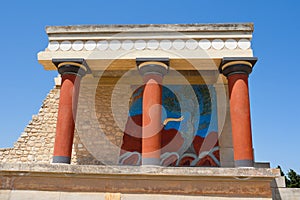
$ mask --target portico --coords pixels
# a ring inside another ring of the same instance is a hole
[[[0,184],[0,195],[16,199],[25,198],[29,199],[43,197],[51,199],[73,198],[128,199],[229,199],[270,199],[285,187],[284,177],[280,177],[280,169],[270,169],[269,163],[255,163],[252,138],[250,104],[248,82],[249,77],[256,78],[251,73],[257,60],[254,56],[251,47],[253,28],[251,23],[245,24],[200,24],[130,25],[62,26],[53,26],[45,28],[50,42],[46,48],[38,54],[38,60],[46,70],[54,70],[58,72],[54,88],[50,90],[37,115],[33,117],[13,148],[1,149]]]
[[[199,159],[201,155],[210,157],[220,163],[220,167],[254,167],[248,84],[248,77],[257,59],[252,54],[251,43],[253,28],[252,24],[223,24],[213,25],[194,24],[192,25],[146,25],[96,26],[58,27],[48,27],[47,32],[49,39],[49,44],[46,49],[38,54],[38,60],[46,70],[58,70],[62,77],[59,108],[53,159],[53,163],[71,163],[71,158],[74,133],[76,126],[77,101],[80,91],[80,82],[88,83],[94,87],[99,88],[99,76],[102,84],[114,87],[121,82],[130,86],[144,85],[142,103],[141,152],[135,150],[127,151],[128,155],[138,155],[142,165],[161,165],[162,131],[162,116],[164,109],[162,99],[162,86],[177,85],[187,86],[192,85],[221,86],[216,90],[217,106],[209,108],[212,116],[216,112],[216,121],[212,120],[203,130],[207,130],[206,135],[201,136],[205,141],[199,145],[197,141],[190,141]],[[78,127],[78,132],[93,134],[88,128]],[[192,121],[186,121],[178,122],[181,128]],[[214,90],[207,90],[213,100]],[[214,148],[220,152],[214,155],[210,154]],[[83,119],[81,115],[77,119],[79,124]],[[114,134],[113,132],[104,130],[105,134]],[[219,124],[213,128],[211,124]],[[200,118],[203,111],[199,111]],[[94,115],[101,115],[100,111]],[[200,159],[198,163],[204,163]],[[184,138],[184,142],[189,139]],[[198,107],[203,105],[199,103]]]

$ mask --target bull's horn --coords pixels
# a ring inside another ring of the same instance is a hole
[[[163,123],[164,126],[169,122],[173,121],[178,122],[182,121],[184,118],[182,115],[180,118],[166,118]]]

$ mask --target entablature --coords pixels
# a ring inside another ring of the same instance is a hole
[[[159,57],[166,57],[170,59],[170,70],[183,71],[217,71],[221,62],[224,57],[253,57],[253,52],[251,48],[251,42],[253,30],[253,23],[242,23],[238,24],[160,24],[138,25],[90,25],[68,26],[50,26],[46,28],[49,40],[49,44],[45,50],[38,53],[38,60],[43,65],[46,70],[58,70],[51,60],[55,59],[62,59],[81,58],[85,60],[93,75],[100,71],[107,70],[111,71],[118,70],[136,70],[136,58]]]

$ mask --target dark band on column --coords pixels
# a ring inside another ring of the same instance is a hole
[[[235,167],[254,167],[254,161],[252,160],[235,160]]]
[[[142,165],[158,165],[159,167],[160,163],[160,158],[142,158]]]
[[[147,74],[158,74],[163,76],[167,74],[169,69],[169,58],[136,58],[136,63],[138,70],[142,76],[146,75]]]
[[[79,58],[75,58],[77,59],[52,59],[53,64],[58,68],[58,72],[62,75],[67,74],[74,74],[79,76],[82,77],[86,74],[89,73],[91,73],[91,71],[85,60],[86,59]]]
[[[257,61],[257,58],[255,57],[224,57],[219,67],[219,71],[226,76],[227,76],[235,74],[245,74],[249,75],[252,71],[253,66],[254,66]]]
[[[53,162],[51,163],[63,163],[70,164],[71,160],[71,158],[66,156],[53,156]]]

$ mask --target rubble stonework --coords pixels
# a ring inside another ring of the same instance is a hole
[[[79,95],[79,99],[77,111],[76,130],[73,151],[72,163],[75,164],[117,164],[118,158],[123,136],[123,132],[115,120],[122,118],[119,116],[127,116],[127,109],[128,105],[124,102],[119,104],[118,109],[118,113],[113,113],[112,108],[112,93],[118,96],[126,95],[127,91],[112,85],[91,84],[84,83],[94,79],[84,78],[82,82]]]
[[[8,163],[47,163],[51,162],[53,151],[53,147],[55,135],[58,108],[59,96],[59,88],[53,88],[49,93],[45,99],[37,115],[33,115],[31,120],[15,144],[13,148],[0,149],[0,161]]]
[[[32,119],[24,130],[24,131],[12,148],[4,148],[0,149],[0,161],[8,163],[52,163],[53,151],[55,138],[57,117],[59,100],[60,89],[59,86],[51,90],[45,99],[37,115],[33,115]],[[121,145],[123,134],[122,132],[115,123],[110,108],[111,103],[110,100],[110,91],[114,88],[111,86],[103,86],[98,88],[97,94],[96,98],[92,96],[93,91],[83,84],[81,88],[80,97],[86,102],[84,105],[88,106],[92,105],[90,101],[95,98],[98,100],[96,102],[101,110],[101,113],[96,114],[100,124],[110,142],[109,143],[102,140],[93,139],[99,130],[99,126],[93,128],[86,123],[84,127],[80,125],[83,123],[77,122],[82,132],[86,128],[91,130],[89,137],[93,143],[91,148],[99,149],[99,153],[106,155],[101,157],[107,162],[118,152],[106,151],[105,153],[105,145],[111,145],[111,143],[121,147]],[[75,131],[72,155],[72,160],[71,164],[85,165],[90,164],[103,164],[99,161],[86,149],[85,145],[89,145],[91,147],[91,144],[82,144],[79,134]],[[92,113],[87,111],[86,116],[88,120]],[[88,107],[85,109],[93,109]],[[79,115],[83,115],[80,112]]]
[[[117,102],[121,101],[118,97],[116,102],[112,102],[113,96],[121,97],[129,94],[130,92],[127,85],[127,89],[113,85],[102,85],[98,83],[96,78],[84,78],[82,82],[79,95],[79,99],[77,111],[76,127],[77,133],[75,137],[74,148],[73,152],[76,154],[76,162],[72,158],[72,162],[79,164],[118,164],[118,159],[122,143],[124,127],[117,121],[122,122],[122,120],[127,119],[128,111],[128,103],[124,102]],[[95,83],[92,84],[88,83],[91,81]],[[115,108],[118,112],[113,112]]]

